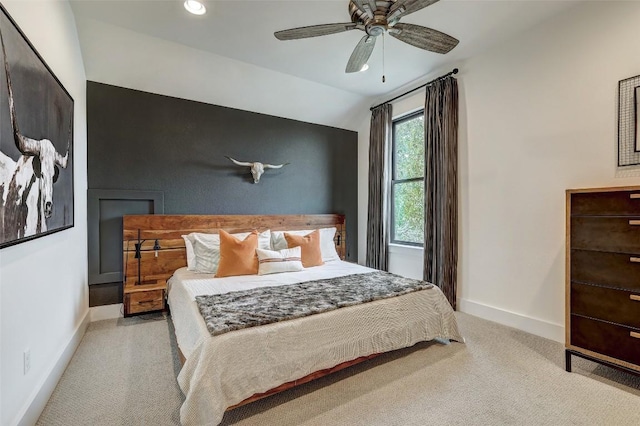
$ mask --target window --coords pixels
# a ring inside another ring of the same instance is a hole
[[[391,197],[391,242],[399,244],[422,246],[424,233],[424,111],[417,112],[407,115],[393,121],[392,152]]]

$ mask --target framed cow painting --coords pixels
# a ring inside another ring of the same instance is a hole
[[[73,121],[74,103],[72,98],[4,8],[0,5],[0,193],[0,248],[23,242],[72,227],[74,223],[73,159]]]

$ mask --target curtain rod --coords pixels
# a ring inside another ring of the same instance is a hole
[[[402,97],[408,94],[425,87],[437,81],[450,76],[458,73],[458,68],[454,68],[451,72],[436,78],[424,84],[413,89],[407,91],[387,101],[381,103],[370,108],[370,111],[382,105],[389,103]]]

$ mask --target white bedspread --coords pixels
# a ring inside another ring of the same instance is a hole
[[[168,300],[179,346],[187,360],[177,378],[186,400],[181,408],[181,421],[183,425],[218,425],[227,407],[234,405],[255,394],[264,392],[282,384],[359,357],[411,346],[418,342],[437,338],[464,341],[458,330],[453,310],[438,287],[303,318],[239,330],[212,337],[209,333],[195,301],[195,296],[241,290],[266,286],[282,285],[372,271],[368,268],[340,260],[298,272],[258,276],[215,278],[211,275],[193,273],[183,268],[177,271],[169,281]]]

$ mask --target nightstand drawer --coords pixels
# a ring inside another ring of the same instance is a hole
[[[640,364],[640,334],[639,330],[582,317],[571,314],[571,344],[598,353],[635,364]]]
[[[592,217],[571,217],[571,248],[634,254],[640,254],[640,217],[626,218]]]
[[[634,191],[598,192],[577,193],[572,195],[571,215],[608,215],[612,216],[619,215],[637,215],[640,210],[640,190]]]
[[[164,290],[158,290],[145,291],[130,293],[128,296],[128,314],[152,311],[164,309]]]
[[[575,314],[587,316],[628,326],[640,329],[640,292],[633,292],[576,283],[571,283],[571,312]]]
[[[607,286],[640,290],[640,256],[634,256],[625,254],[602,252],[598,252],[583,250],[571,250],[571,280],[584,283],[599,284]]]

